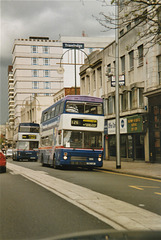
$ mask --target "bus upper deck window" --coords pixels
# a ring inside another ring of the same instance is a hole
[[[55,108],[56,107],[52,108],[51,114],[51,118],[55,117]]]
[[[78,113],[79,111],[78,110],[78,106],[77,108],[76,104],[68,103],[66,106],[66,112],[74,113]]]

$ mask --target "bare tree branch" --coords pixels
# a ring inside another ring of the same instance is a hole
[[[144,45],[146,45],[150,47],[156,44],[161,44],[161,0],[112,0],[110,4],[118,4],[119,8],[119,16],[115,16],[114,14],[109,14],[111,13],[106,14],[102,12],[100,13],[99,18],[95,18],[100,24],[102,26],[106,29],[106,31],[113,29],[119,28],[120,31],[126,29],[127,32],[127,26],[130,26],[129,30],[132,28],[137,27],[137,39],[131,46],[132,47],[139,41],[144,40]],[[107,0],[98,0],[101,1],[104,6],[109,6],[106,1]],[[119,25],[116,25],[117,20],[119,20]],[[129,49],[131,47],[129,46],[128,46]]]

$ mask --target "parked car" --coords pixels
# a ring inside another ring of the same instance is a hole
[[[2,151],[0,149],[0,172],[6,172],[6,158]]]
[[[6,154],[5,153],[6,158],[11,157],[12,157],[13,151],[12,149],[7,149]]]

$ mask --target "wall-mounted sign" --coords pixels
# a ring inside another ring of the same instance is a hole
[[[143,132],[143,117],[138,115],[134,115],[136,116],[128,117],[127,120],[127,129],[128,133],[130,133]]]
[[[93,128],[97,127],[97,120],[91,119],[71,119],[71,125],[73,126],[88,127],[95,127]]]
[[[114,119],[112,120],[108,120],[107,129],[108,127],[108,133],[109,135],[116,134],[116,120]],[[127,133],[127,119],[125,118],[120,118],[120,133]]]

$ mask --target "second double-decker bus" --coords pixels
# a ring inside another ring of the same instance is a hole
[[[40,128],[40,125],[36,123],[20,123],[18,127],[17,132],[15,136],[15,142],[14,144],[15,146],[13,150],[13,160],[18,160],[16,161],[24,160],[33,161],[37,161],[38,157],[38,151],[40,136],[39,132]]]
[[[103,164],[103,137],[104,125],[103,104],[103,100],[100,98],[86,96],[72,95],[65,97],[42,112],[42,115],[40,127],[40,139],[39,158],[43,165],[49,165],[55,168],[65,166],[69,166],[71,165],[85,167],[91,169],[95,167],[101,167]]]

